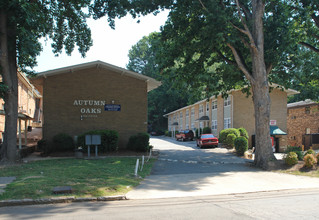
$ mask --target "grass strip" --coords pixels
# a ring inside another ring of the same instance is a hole
[[[71,186],[74,191],[66,196],[85,197],[92,197],[107,196],[122,195],[126,193],[134,187],[138,185],[142,179],[134,177],[134,171],[136,163],[136,158],[109,158],[94,160],[64,159],[56,159],[37,161],[11,166],[0,168],[0,177],[15,176],[16,180],[7,186],[4,193],[0,196],[0,200],[17,199],[23,199],[27,198],[34,199],[62,196],[52,194],[52,188],[59,186]],[[152,166],[155,160],[151,160],[144,164],[143,171],[137,173],[143,178],[150,174]]]

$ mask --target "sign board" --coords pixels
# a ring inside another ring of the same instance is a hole
[[[270,120],[270,125],[276,125],[276,120]]]
[[[110,104],[106,104],[104,107],[104,110],[107,111],[121,111],[121,105]]]
[[[85,145],[92,145],[92,140],[91,135],[86,135],[85,138]]]
[[[101,135],[92,135],[92,145],[101,145]]]
[[[101,145],[101,135],[86,135],[85,138],[85,144],[88,145]]]

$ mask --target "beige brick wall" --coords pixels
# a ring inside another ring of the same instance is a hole
[[[34,96],[33,90],[31,89],[29,84],[25,81],[21,75],[20,76],[18,72],[18,112],[26,115],[32,118],[33,118],[35,109],[36,107],[35,102],[36,98]],[[2,132],[4,132],[5,122],[5,116],[1,114],[0,119],[0,139],[2,139]],[[4,103],[3,99],[0,99],[0,109],[3,110]],[[25,124],[22,120],[21,126],[21,130],[24,131],[25,129]],[[32,125],[32,120],[28,120],[27,126]]]
[[[50,140],[55,135],[62,132],[75,136],[91,130],[104,129],[111,129],[119,132],[119,148],[125,148],[130,136],[138,133],[147,131],[147,85],[145,81],[140,80],[103,69],[98,69],[94,68],[74,72],[61,74],[47,77],[44,82],[44,99],[43,103],[44,113],[43,138]],[[121,105],[121,111],[117,112],[108,111],[104,111],[104,106],[78,106],[74,105],[74,100],[99,100],[106,101],[107,105],[112,103]],[[102,113],[96,114],[85,114],[81,113],[81,108],[100,108]]]
[[[254,108],[252,100],[252,96],[246,97],[246,94],[244,94],[240,91],[232,91],[230,94],[231,102],[231,106],[224,108],[224,100],[222,96],[214,97],[209,100],[209,106],[210,110],[208,115],[210,120],[209,123],[205,122],[204,126],[212,126],[211,122],[212,118],[212,110],[211,106],[213,100],[217,99],[217,133],[224,129],[224,117],[230,117],[232,122],[231,127],[237,128],[242,127],[246,129],[248,133],[250,138],[249,143],[251,146],[251,136],[255,133],[255,129]],[[276,120],[276,124],[279,128],[285,132],[287,132],[287,93],[278,89],[273,89],[270,95],[271,101],[271,105],[270,120]],[[206,110],[206,101],[199,102],[189,107],[190,115],[191,119],[191,108],[195,106],[195,120],[199,118],[199,106],[202,105],[204,106],[204,111],[203,115],[207,115]],[[283,135],[279,136],[280,140],[281,152],[287,144],[287,136]],[[179,115],[179,112],[182,111],[185,116],[186,108],[174,113]],[[195,128],[199,128],[199,122],[195,122]],[[183,125],[183,129],[185,129],[185,122]],[[183,122],[186,120],[184,118]]]
[[[246,97],[246,94],[244,94],[240,91],[236,91],[232,93],[234,100],[234,110],[233,114],[234,114],[233,120],[235,128],[244,127],[247,131],[250,137],[249,143],[251,144],[251,135],[255,134],[255,125],[254,112],[254,108],[252,100],[252,96]],[[287,112],[287,94],[279,89],[273,89],[270,94],[271,103],[270,116],[270,120],[276,120],[276,124],[279,128],[285,132],[287,132],[287,122],[286,118]],[[277,136],[280,137],[280,145],[283,149],[287,144],[287,136]]]
[[[310,106],[310,113],[306,115],[306,106],[297,107],[293,107],[288,109],[287,119],[288,137],[288,144],[292,146],[300,146],[303,144],[302,140],[302,136],[307,133],[306,132],[307,127],[308,128],[310,129],[310,133],[319,133],[319,104],[315,104],[317,105],[308,105],[309,108]]]

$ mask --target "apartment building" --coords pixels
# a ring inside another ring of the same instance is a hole
[[[61,133],[65,133],[73,136],[77,136],[92,130],[116,130],[119,134],[119,148],[125,148],[130,136],[135,135],[140,132],[147,132],[147,93],[161,85],[161,83],[152,78],[100,61],[92,62],[61,68],[39,73],[36,77],[32,79],[32,83],[43,93],[43,139],[50,140],[57,134]]]
[[[18,71],[17,76],[18,74],[18,110],[17,108],[18,114],[18,133],[20,130],[20,135],[24,131],[29,127],[36,126],[41,127],[42,117],[42,97],[41,95],[30,82],[24,73]],[[4,131],[5,123],[4,100],[0,98],[0,104],[1,108],[0,113],[0,130],[1,140],[3,139],[2,134]]]
[[[291,146],[302,146],[303,144],[305,151],[311,147],[314,149],[319,149],[319,103],[308,99],[306,100],[287,104],[287,118],[288,140],[288,144]]]
[[[184,107],[164,115],[164,117],[168,117],[168,130],[174,132],[174,131],[191,129],[195,132],[196,129],[207,127],[211,128],[214,135],[218,137],[220,131],[227,128],[237,128],[242,127],[246,129],[250,137],[249,142],[249,146],[254,146],[255,124],[253,100],[251,96],[248,97],[239,90],[230,90],[227,98],[223,98],[222,95],[214,96],[209,98]],[[271,100],[271,108],[270,121],[272,136],[274,136],[276,141],[276,149],[278,152],[283,150],[287,145],[286,130],[287,132],[287,96],[296,94],[299,92],[289,89],[283,89],[278,85],[272,84],[273,89],[272,89],[270,94]]]

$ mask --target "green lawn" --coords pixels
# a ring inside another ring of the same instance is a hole
[[[16,180],[7,186],[4,193],[0,196],[0,200],[30,198],[34,199],[52,197],[57,196],[52,194],[52,189],[57,186],[71,186],[74,192],[67,196],[86,197],[96,197],[103,196],[122,195],[126,193],[131,189],[139,184],[142,179],[134,177],[134,171],[136,162],[136,158],[110,158],[95,160],[63,159],[56,159],[30,162],[25,164],[18,165],[2,168],[0,168],[0,177],[16,176]],[[138,173],[139,176],[144,177],[150,174],[151,168],[155,160],[151,160],[144,165],[143,171]]]
[[[297,175],[304,176],[315,177],[319,178],[319,170],[309,171],[302,171],[298,170],[294,171],[284,170],[280,172],[288,174]]]

